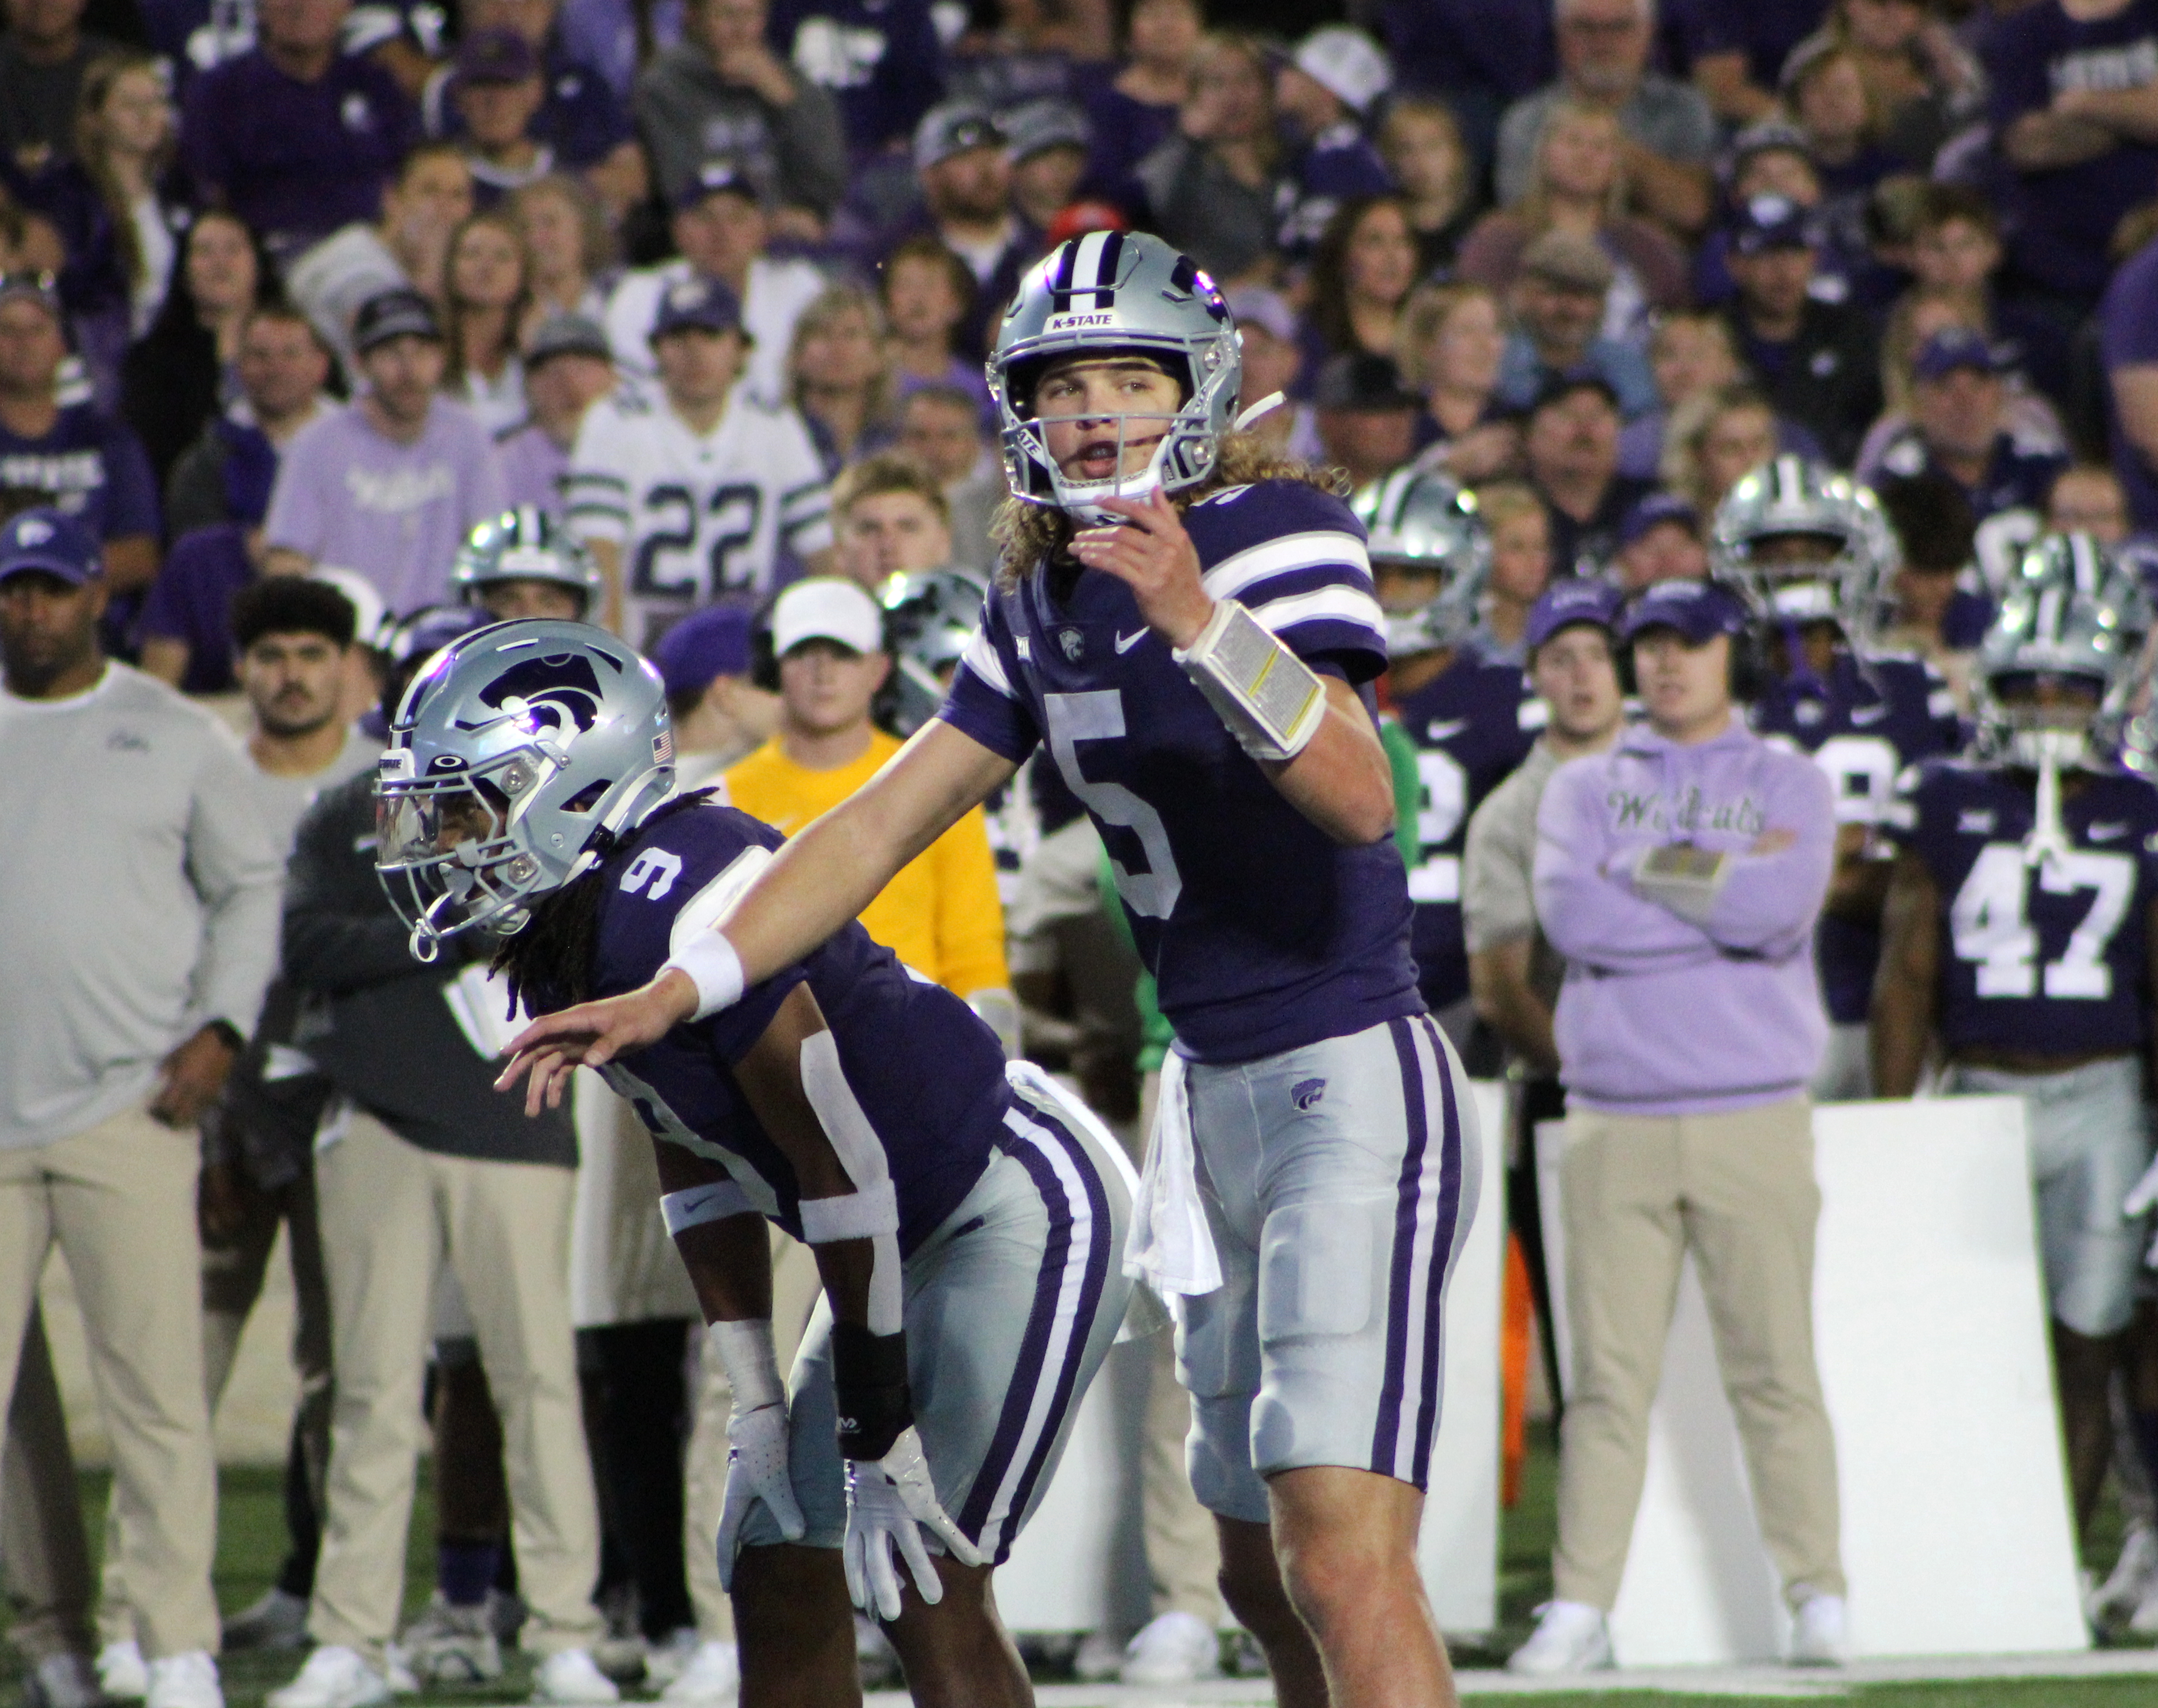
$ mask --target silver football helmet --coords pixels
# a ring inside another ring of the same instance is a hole
[[[1172,493],[1196,485],[1213,472],[1222,436],[1231,429],[1242,380],[1240,340],[1221,292],[1205,271],[1157,236],[1098,230],[1066,241],[1027,272],[1004,317],[988,369],[989,385],[1000,418],[1002,451],[1010,491],[1023,502],[1059,508],[1086,525],[1105,525],[1125,519],[1099,507],[1104,498],[1143,498],[1156,489]],[[1070,479],[1052,458],[1032,400],[1042,372],[1058,359],[1136,353],[1159,360],[1181,384],[1183,400],[1173,415],[1127,414],[1102,419],[1117,427],[1118,472],[1098,481]],[[1144,471],[1123,473],[1123,443],[1159,435],[1159,441]]]
[[[2138,578],[2088,534],[2042,536],[2026,549],[2009,577],[1998,611],[1980,646],[1973,680],[1975,709],[1984,750],[1990,756],[2032,767],[2099,763],[2115,741],[2128,747],[2146,710],[2133,704],[2139,685],[2146,682],[2152,611]],[[2066,678],[2088,684],[2095,704],[2046,704],[2019,690],[2042,679]]]
[[[411,952],[422,962],[434,959],[443,941],[476,928],[510,935],[525,926],[534,902],[583,874],[671,790],[674,744],[663,685],[654,668],[614,637],[581,622],[534,619],[489,625],[436,653],[405,692],[378,771],[378,874],[411,933]]]
[[[602,575],[591,553],[550,515],[535,506],[527,505],[504,511],[475,525],[453,560],[450,580],[457,597],[466,604],[478,604],[484,588],[503,581],[529,580],[555,583],[579,595],[584,601],[583,611],[588,615],[604,589]]]
[[[1739,586],[1762,617],[1787,624],[1833,620],[1850,632],[1869,625],[1901,556],[1893,531],[1873,493],[1826,466],[1786,453],[1742,476],[1717,507],[1710,541],[1711,573]],[[1793,539],[1825,543],[1805,555],[1783,555],[1779,542]]]
[[[965,570],[950,566],[925,572],[894,574],[880,587],[878,597],[885,612],[886,630],[894,658],[899,704],[892,720],[897,734],[908,736],[932,717],[943,699],[947,672],[956,664],[978,627],[988,588],[985,582]]]
[[[1491,549],[1488,529],[1473,495],[1442,474],[1411,467],[1400,468],[1357,490],[1349,503],[1367,531],[1369,555],[1376,570],[1391,563],[1438,575],[1442,584],[1437,596],[1412,609],[1385,612],[1389,658],[1399,658],[1458,644],[1475,628],[1489,573]]]

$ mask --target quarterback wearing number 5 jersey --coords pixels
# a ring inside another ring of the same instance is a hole
[[[1985,762],[1933,761],[1905,778],[1889,830],[1902,848],[1885,911],[1887,941],[1873,1006],[1873,1067],[1880,1096],[1908,1096],[1916,1089],[1931,1035],[1947,1059],[1946,1090],[2020,1097],[2025,1104],[2063,1426],[2079,1522],[2089,1524],[2111,1451],[2108,1385],[2134,1310],[2143,1235],[2125,1206],[2150,1155],[2142,1097],[2158,930],[2158,789],[2119,769],[2092,736],[2150,684],[2134,656],[2150,624],[2136,581],[2082,535],[2042,539],[2026,554],[1980,653],[1975,683]]]

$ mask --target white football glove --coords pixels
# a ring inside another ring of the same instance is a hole
[[[987,1557],[970,1542],[940,1505],[916,1429],[910,1425],[881,1460],[848,1463],[848,1513],[843,1558],[846,1581],[852,1604],[866,1613],[873,1610],[888,1622],[900,1617],[903,1590],[893,1549],[903,1556],[922,1600],[932,1606],[941,1601],[943,1589],[920,1531],[926,1525],[961,1563],[972,1566],[987,1564]]]
[[[767,1506],[787,1541],[799,1541],[806,1534],[806,1523],[792,1487],[788,1457],[789,1416],[785,1404],[768,1404],[731,1417],[726,1429],[731,1445],[717,1541],[717,1560],[722,1589],[731,1590],[741,1528],[753,1504],[760,1499]]]

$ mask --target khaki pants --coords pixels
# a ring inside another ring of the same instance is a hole
[[[370,1116],[355,1111],[344,1136],[317,1155],[316,1176],[336,1370],[324,1536],[307,1628],[318,1643],[352,1646],[379,1664],[400,1608],[415,1465],[425,1428],[421,1402],[437,1267],[447,1256],[467,1298],[501,1426],[520,1588],[530,1613],[521,1642],[540,1654],[591,1644],[601,1626],[590,1598],[598,1571],[596,1505],[582,1425],[568,1302],[568,1244],[573,1174],[564,1168],[441,1156],[409,1143]]]
[[[0,1151],[0,1370],[15,1370],[39,1278],[54,1244],[64,1252],[82,1309],[92,1370],[114,1456],[113,1499],[124,1573],[137,1607],[134,1633],[148,1659],[219,1648],[219,1623],[210,1582],[216,1532],[216,1476],[204,1377],[199,1246],[194,1202],[199,1153],[194,1133],[168,1129],[134,1107],[73,1136],[41,1146]]]
[[[4,1456],[0,1456],[0,1571],[12,1618],[8,1639],[34,1665],[59,1654],[86,1654],[94,1644],[89,1617],[92,1592],[87,1546],[65,1417],[39,1311],[30,1315],[8,1411]]]
[[[1820,1201],[1814,1175],[1810,1101],[1804,1098],[1722,1114],[1639,1117],[1577,1109],[1567,1117],[1561,1181],[1573,1371],[1563,1420],[1554,1572],[1557,1597],[1609,1610],[1619,1588],[1644,1475],[1649,1413],[1655,1395],[1685,1254],[1693,1251],[1710,1312],[1722,1377],[1743,1444],[1760,1530],[1794,1607],[1810,1592],[1844,1593],[1835,1447],[1815,1361],[1810,1313],[1815,1236]]]

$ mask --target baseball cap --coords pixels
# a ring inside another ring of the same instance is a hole
[[[1999,364],[1988,338],[1974,328],[1951,325],[1935,331],[1922,344],[1913,359],[1913,375],[1919,380],[1937,380],[1958,369],[1968,369],[1989,376],[1999,372]]]
[[[1392,85],[1392,67],[1384,50],[1364,31],[1345,24],[1332,24],[1314,30],[1300,42],[1292,55],[1292,64],[1360,115]]]
[[[1623,406],[1614,385],[1594,368],[1583,365],[1550,374],[1541,382],[1523,415],[1527,419],[1582,390],[1591,390],[1601,395],[1612,407],[1623,414]]]
[[[55,276],[49,272],[21,271],[0,273],[0,302],[25,298],[39,303],[56,321],[63,317],[63,309]]]
[[[930,109],[917,124],[912,141],[913,163],[917,172],[927,170],[956,155],[976,148],[1001,148],[1007,139],[989,110],[969,101],[947,101]]]
[[[481,29],[463,40],[456,54],[453,75],[458,84],[515,84],[539,76],[541,66],[533,47],[523,35],[509,28]]]
[[[524,359],[528,372],[555,356],[577,354],[612,360],[612,349],[603,329],[588,316],[570,312],[550,313],[534,332]]]
[[[1056,97],[1044,97],[1025,102],[1000,116],[997,124],[1003,133],[1009,156],[1014,163],[1023,162],[1035,155],[1057,147],[1090,148],[1092,142],[1091,126],[1085,111],[1073,102]]]
[[[400,286],[370,296],[359,307],[354,322],[353,343],[355,350],[363,354],[379,345],[401,336],[415,336],[439,342],[443,335],[434,307],[424,295],[408,286]]]
[[[1300,336],[1297,317],[1284,298],[1275,290],[1263,286],[1241,286],[1226,291],[1224,299],[1236,324],[1257,326],[1281,342],[1296,343]]]
[[[696,275],[670,284],[663,293],[648,338],[656,340],[678,332],[694,329],[715,333],[741,330],[741,305],[734,292],[722,281]]]
[[[1761,154],[1782,152],[1798,154],[1811,164],[1815,159],[1810,142],[1803,130],[1780,118],[1759,121],[1739,131],[1732,142],[1728,159],[1728,174],[1735,178],[1752,159]]]
[[[1554,581],[1533,605],[1526,625],[1523,644],[1530,654],[1566,627],[1588,623],[1615,632],[1624,595],[1610,582],[1591,577],[1572,577]]]
[[[839,576],[814,576],[793,583],[779,595],[772,607],[771,622],[774,656],[782,659],[803,642],[818,638],[834,642],[861,654],[882,650],[884,644],[883,614],[874,597],[856,581]]]
[[[695,611],[668,630],[657,648],[654,660],[660,669],[665,690],[671,699],[700,694],[719,676],[748,675],[751,668],[752,612],[741,604],[718,603]]]
[[[1641,498],[1629,510],[1620,523],[1618,537],[1620,549],[1630,546],[1657,527],[1668,524],[1678,524],[1699,538],[1699,516],[1692,505],[1674,494],[1658,491]]]
[[[766,200],[762,185],[741,162],[727,157],[706,160],[684,183],[674,199],[674,209],[679,213],[694,208],[713,195],[730,193],[761,207]]]
[[[1565,289],[1602,293],[1608,290],[1614,278],[1613,264],[1597,240],[1575,233],[1551,230],[1534,240],[1521,254],[1520,272]]]
[[[1627,605],[1620,619],[1619,638],[1629,642],[1650,628],[1673,628],[1691,644],[1701,644],[1717,634],[1740,635],[1748,627],[1748,613],[1742,601],[1733,591],[1717,582],[1697,580],[1675,580],[1655,583],[1638,592]]]
[[[47,507],[23,511],[0,529],[0,581],[18,573],[37,571],[50,575],[75,586],[83,586],[103,575],[102,555],[96,539],[81,522]]]
[[[1779,249],[1810,249],[1815,245],[1807,229],[1806,211],[1789,197],[1765,193],[1748,199],[1738,207],[1732,230],[1731,245],[1736,254],[1749,256]]]
[[[1333,357],[1321,369],[1315,380],[1314,402],[1319,410],[1373,413],[1421,408],[1423,400],[1403,385],[1394,362],[1389,357],[1366,353],[1349,353]]]

